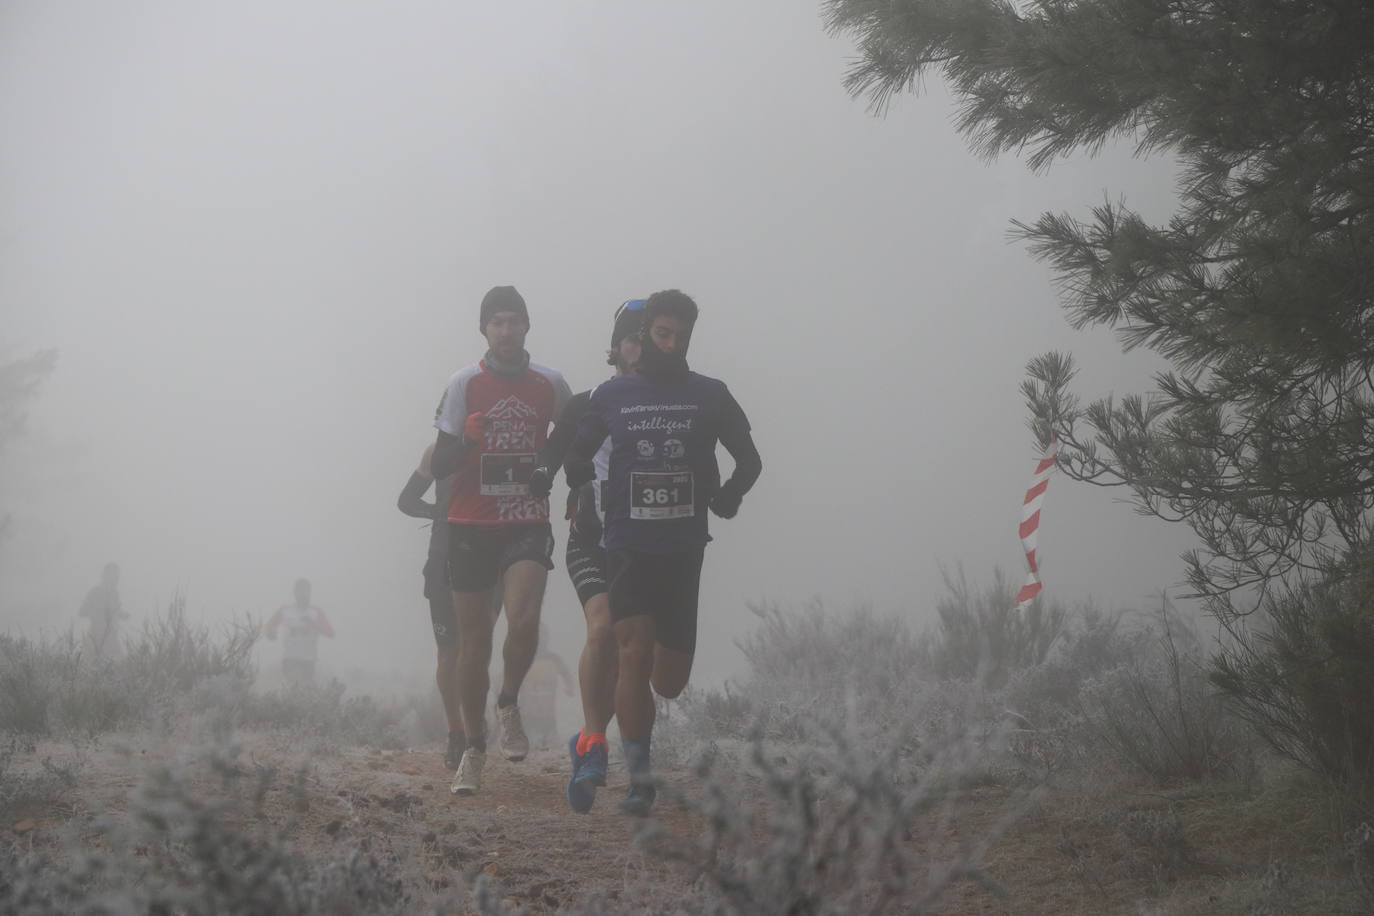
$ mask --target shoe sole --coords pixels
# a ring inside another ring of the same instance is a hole
[[[451,787],[451,794],[461,796],[471,796],[477,793],[477,789],[466,787]]]

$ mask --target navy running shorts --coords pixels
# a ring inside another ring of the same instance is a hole
[[[529,560],[540,563],[546,570],[553,570],[552,558],[554,541],[550,524],[543,522],[493,526],[450,523],[449,558],[448,569],[452,590],[463,592],[483,592],[493,588],[503,572],[517,561]]]
[[[458,643],[458,633],[456,616],[448,570],[447,557],[431,555],[427,560],[423,570],[424,582],[424,594],[429,604],[432,629],[437,647],[456,647]]]
[[[616,622],[638,616],[649,616],[654,620],[656,642],[667,648],[688,654],[695,654],[699,589],[705,547],[671,554],[652,554],[626,550],[607,550],[608,589],[612,621]]]

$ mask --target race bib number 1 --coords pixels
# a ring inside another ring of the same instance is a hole
[[[694,517],[693,474],[689,472],[631,472],[631,502],[629,515],[631,519],[654,520]]]
[[[536,456],[534,453],[486,453],[481,456],[480,473],[480,494],[486,496],[528,495],[528,483],[532,473]]]

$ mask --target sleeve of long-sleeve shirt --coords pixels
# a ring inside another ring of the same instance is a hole
[[[593,458],[609,434],[609,429],[603,416],[597,390],[592,392],[587,409],[579,420],[576,433],[564,462],[569,487],[574,489],[595,478]]]
[[[423,497],[433,482],[431,478],[426,477],[418,472],[413,472],[398,498],[398,507],[401,512],[411,517],[427,520],[433,520],[435,512],[435,505],[425,501]]]
[[[719,440],[735,462],[734,470],[728,482],[742,494],[747,493],[761,475],[762,461],[752,436],[750,423],[739,404],[727,390],[722,408],[724,413]]]
[[[537,455],[534,467],[546,467],[554,470],[562,466],[564,458],[576,434],[580,418],[585,411],[590,398],[590,390],[573,395],[560,412],[553,428]]]

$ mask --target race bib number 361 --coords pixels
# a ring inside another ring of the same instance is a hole
[[[528,495],[528,485],[536,457],[535,453],[488,453],[481,456],[480,473],[480,494],[486,496]]]
[[[694,516],[693,477],[692,472],[631,472],[631,502],[629,515],[631,519],[652,520],[687,518]]]

